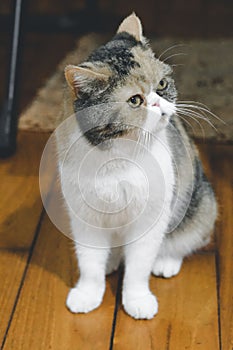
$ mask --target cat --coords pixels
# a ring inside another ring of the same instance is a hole
[[[177,112],[179,108],[176,89],[172,74],[172,68],[156,58],[144,36],[140,19],[133,13],[122,21],[115,36],[108,42],[94,51],[85,62],[78,65],[68,65],[65,69],[65,76],[75,116],[68,129],[58,132],[56,136],[57,148],[63,194],[72,201],[72,209],[67,205],[79,268],[80,276],[76,286],[69,291],[66,303],[69,310],[74,313],[86,313],[96,308],[101,304],[105,290],[105,276],[118,269],[120,264],[124,263],[124,272],[122,294],[122,302],[125,312],[136,319],[151,319],[158,311],[158,302],[149,287],[149,279],[151,274],[168,278],[179,274],[184,257],[207,244],[210,240],[217,214],[217,206],[213,190],[203,171],[197,150]],[[78,178],[75,172],[82,160],[79,155],[88,153],[91,149],[95,150],[83,176]],[[137,159],[140,165],[119,160],[118,155],[125,151],[133,159],[133,150],[140,145],[144,150]],[[75,140],[75,128],[81,131],[83,135],[64,161],[64,152]],[[93,175],[92,168],[97,169],[99,164],[104,163],[109,154],[111,160],[102,171]],[[150,187],[149,193],[143,173],[145,167]],[[179,182],[179,200],[173,199]],[[95,210],[104,201],[103,210]],[[123,210],[108,211],[108,207]],[[110,207],[115,200],[117,206]],[[83,200],[82,192],[87,200]],[[141,216],[142,208],[146,208]]]

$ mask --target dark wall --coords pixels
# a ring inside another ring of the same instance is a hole
[[[160,36],[201,37],[219,37],[223,36],[228,37],[233,35],[233,0],[132,0],[128,1],[124,0],[101,0],[97,1],[91,0],[34,0],[32,1],[27,1],[27,8],[29,17],[35,15],[56,15],[75,14],[85,9],[86,4],[89,4],[89,14],[92,9],[95,18],[91,20],[85,12],[81,18],[86,23],[88,22],[90,29],[94,20],[101,25],[98,27],[113,33],[115,27],[123,17],[135,11],[142,20],[147,34],[152,34]],[[14,1],[0,1],[0,14],[9,13]],[[95,7],[97,4],[99,13]]]

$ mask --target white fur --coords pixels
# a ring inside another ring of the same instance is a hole
[[[180,270],[182,263],[183,258],[175,258],[168,256],[166,257],[160,258],[156,258],[153,267],[153,274],[157,276],[162,276],[166,278],[169,278],[178,274]]]
[[[78,142],[74,143],[77,136],[74,125],[70,125],[63,135],[57,133],[58,150],[60,161],[61,180],[64,197],[68,200],[68,207],[72,232],[76,245],[76,251],[79,265],[80,277],[78,283],[70,292],[67,299],[67,307],[74,313],[91,311],[100,305],[104,294],[105,286],[105,275],[117,269],[121,260],[125,262],[125,272],[123,284],[123,303],[126,313],[137,319],[150,319],[157,313],[158,305],[155,296],[149,291],[149,276],[153,269],[154,274],[170,277],[179,271],[182,261],[182,256],[175,260],[156,260],[170,219],[170,208],[174,184],[174,175],[165,128],[169,118],[174,111],[174,105],[166,101],[152,91],[147,97],[148,116],[145,125],[145,130],[154,133],[150,147],[143,155],[142,159],[137,158],[133,160],[141,163],[139,167],[126,161],[113,160],[125,152],[124,144],[114,141],[112,148],[106,152],[96,147],[90,159],[86,158],[83,172],[77,175],[77,169],[83,161],[83,156],[90,155],[93,149],[84,137]],[[159,171],[151,173],[151,158],[157,162]],[[64,159],[65,151],[72,146],[72,150]],[[147,172],[147,176],[149,183],[149,198],[148,194],[148,185],[143,171]],[[161,173],[164,181],[164,192],[161,188]],[[145,208],[142,218],[140,219],[141,211]],[[99,164],[106,164],[102,169]],[[155,224],[152,218],[157,218]],[[111,248],[115,246],[122,246],[118,248]]]

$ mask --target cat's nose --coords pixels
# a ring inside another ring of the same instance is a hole
[[[160,107],[160,105],[159,101],[156,101],[156,102],[151,105],[153,106]]]

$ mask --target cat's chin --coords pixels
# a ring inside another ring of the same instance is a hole
[[[170,117],[167,115],[163,115],[161,114],[158,119],[157,121],[153,120],[147,120],[143,128],[145,130],[143,131],[153,135],[157,135],[163,130],[165,130],[168,125],[170,121]]]
[[[157,125],[156,132],[158,132],[166,128],[169,123],[170,119],[171,118],[167,115],[162,115],[162,116],[158,124]]]

